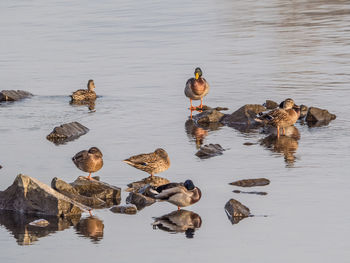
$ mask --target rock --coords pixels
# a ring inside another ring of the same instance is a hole
[[[267,110],[271,110],[276,108],[280,106],[279,105],[277,102],[270,100],[266,100],[266,101],[263,105]]]
[[[127,192],[137,192],[143,187],[147,185],[149,185],[152,187],[157,187],[166,184],[170,183],[170,181],[168,179],[157,176],[150,177],[150,176],[148,177],[143,179],[139,181],[133,182],[127,185],[129,188],[126,189]]]
[[[108,207],[108,206],[105,201],[101,200],[101,199],[94,196],[89,197],[81,195],[79,193],[73,186],[69,184],[62,180],[55,177],[52,181],[51,183],[51,187],[62,194],[76,201],[92,208],[101,208]],[[113,201],[112,204],[113,206]]]
[[[2,169],[3,168],[0,164],[0,169]]]
[[[255,119],[257,114],[267,110],[266,109],[266,108],[261,105],[255,104],[248,104],[243,106],[231,114],[230,115],[226,115],[222,118],[221,122],[226,125],[235,127],[237,125],[253,126],[252,125],[260,126],[261,124],[256,122],[254,119]]]
[[[265,186],[270,184],[270,180],[269,180],[265,178],[259,178],[255,179],[247,179],[236,181],[228,184],[242,187],[248,187],[261,186]]]
[[[226,203],[225,207],[225,211],[228,217],[232,224],[236,224],[237,223],[244,218],[250,216],[250,212],[249,208],[245,206],[238,201],[234,199],[231,199]]]
[[[31,97],[34,95],[26,91],[20,90],[4,90],[0,92],[0,101],[17,101],[26,98]]]
[[[313,124],[317,123],[321,123],[326,125],[332,120],[336,119],[336,115],[329,113],[328,110],[318,108],[314,107],[310,107],[306,116],[306,121],[312,125]]]
[[[266,195],[268,194],[267,192],[263,192],[251,191],[249,192],[247,191],[233,190],[234,193],[238,193],[249,194]]]
[[[258,143],[246,142],[244,143],[243,144],[243,145],[248,146],[256,145]]]
[[[84,211],[90,210],[90,208],[71,199],[65,196],[43,183],[31,177],[20,174],[16,178],[11,186],[4,191],[0,192],[0,210],[8,210],[28,214],[46,215],[55,216],[69,216],[80,215]]]
[[[216,144],[211,144],[207,145],[201,146],[199,150],[195,155],[202,159],[213,157],[218,155],[222,155],[222,154],[224,150],[221,146],[222,145]]]
[[[205,105],[203,105],[202,109],[199,107],[196,108],[196,111],[207,111],[211,110],[222,111],[229,110],[229,108],[225,107],[217,107],[213,108],[209,106]]]
[[[45,227],[49,225],[49,222],[47,220],[43,219],[37,219],[39,220],[35,220],[29,223],[29,225],[40,227]]]
[[[56,144],[62,144],[75,139],[85,134],[89,131],[89,129],[78,122],[70,122],[72,123],[63,124],[54,128],[53,130],[46,138]]]
[[[112,207],[110,210],[111,211],[114,213],[131,214],[136,214],[137,212],[137,207],[135,205],[131,204],[127,205],[120,205]]]
[[[151,205],[156,202],[156,200],[152,198],[142,194],[141,193],[131,192],[127,198],[126,199],[126,203],[135,205],[137,208],[137,210],[141,210],[146,207]]]
[[[221,119],[226,115],[216,110],[212,109],[213,110],[207,110],[194,116],[193,115],[193,119],[196,123],[200,124],[217,123],[221,121]]]
[[[89,216],[91,217],[84,218],[79,221],[76,225],[75,227],[77,231],[78,234],[82,235],[91,239],[95,242],[102,240],[104,233],[104,226],[103,221],[98,218],[94,216]]]

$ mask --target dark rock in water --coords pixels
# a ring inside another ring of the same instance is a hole
[[[309,123],[311,123],[311,125],[319,122],[320,123],[328,124],[330,121],[336,119],[336,115],[329,113],[328,110],[318,108],[314,107],[310,107],[306,116],[306,121]]]
[[[101,240],[102,240],[104,233],[104,226],[103,221],[98,218],[94,216],[89,217],[81,219],[76,225],[75,228],[76,229],[78,234],[82,235],[89,238],[95,243],[96,243]]]
[[[128,192],[137,192],[143,187],[147,185],[149,185],[153,187],[157,187],[162,185],[170,183],[170,182],[168,179],[157,176],[152,176],[154,177],[148,177],[143,179],[139,181],[133,182],[127,185],[129,188],[125,190]]]
[[[263,105],[267,110],[271,110],[279,107],[279,104],[277,102],[270,100],[266,100],[266,101]]]
[[[90,197],[84,196],[79,194],[78,190],[77,190],[71,185],[62,180],[55,177],[52,181],[51,183],[51,187],[57,191],[70,198],[76,201],[92,208],[101,208],[108,207],[114,204],[112,203],[114,202],[109,202],[113,204],[109,205],[104,201],[94,196]]]
[[[256,115],[264,111],[266,111],[266,108],[261,105],[257,104],[248,104],[243,106],[231,114],[230,115],[226,115],[222,118],[221,122],[226,125],[235,127],[235,126],[239,125],[250,126],[261,126],[261,124],[255,121]]]
[[[204,104],[202,108],[198,107],[197,106],[196,111],[207,111],[211,110],[222,111],[228,110],[230,108],[224,107],[217,107],[213,108],[209,106],[205,105]]]
[[[228,184],[242,187],[248,187],[261,186],[265,186],[270,184],[270,180],[269,180],[265,178],[259,178],[255,179],[247,179],[236,181]]]
[[[199,150],[195,155],[202,159],[213,157],[218,155],[222,155],[222,154],[224,150],[221,146],[222,145],[216,144],[211,144],[207,145],[201,146]]]
[[[34,95],[26,91],[18,90],[4,90],[0,92],[0,101],[17,101],[26,98],[31,97]]]
[[[193,119],[196,123],[200,124],[217,123],[221,121],[221,119],[226,115],[218,111],[213,109],[211,110],[207,110],[194,116],[193,115]]]
[[[131,204],[127,205],[120,205],[112,207],[110,210],[111,211],[114,213],[131,214],[136,214],[137,212],[137,207],[135,205]]]
[[[256,145],[256,143],[249,142],[245,142],[244,144],[243,142],[243,145],[248,146]]]
[[[126,203],[135,205],[137,208],[137,210],[141,210],[147,206],[149,206],[156,202],[156,200],[150,197],[140,193],[133,192],[132,191],[126,199]]]
[[[61,144],[76,139],[81,136],[85,134],[89,131],[89,129],[78,122],[70,122],[72,123],[63,124],[54,128],[53,130],[46,138],[56,144]]]
[[[16,178],[13,184],[4,191],[0,192],[0,210],[7,210],[19,212],[27,214],[47,215],[56,216],[69,216],[80,215],[84,211],[88,211],[90,208],[81,204],[58,192],[47,185],[31,177],[20,174]]]
[[[266,195],[269,193],[266,192],[251,191],[249,192],[247,191],[233,190],[234,193],[238,193],[249,194]]]
[[[3,168],[0,164],[0,169],[2,169]]]
[[[226,203],[225,207],[225,211],[228,217],[232,224],[236,224],[237,223],[244,218],[250,216],[250,212],[249,208],[245,206],[238,201],[234,199],[231,199]]]
[[[301,119],[305,118],[306,114],[307,116],[308,111],[308,107],[305,105],[300,105],[300,115],[299,119]]]

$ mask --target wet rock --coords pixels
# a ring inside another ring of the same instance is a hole
[[[49,225],[49,222],[47,220],[43,219],[37,219],[39,220],[35,220],[29,223],[29,225],[34,226],[41,227],[45,227]]]
[[[94,216],[89,217],[81,219],[76,225],[75,228],[76,229],[78,234],[82,235],[89,238],[95,243],[103,239],[104,231],[104,226],[103,221],[98,218]]]
[[[104,201],[94,196],[89,197],[78,194],[80,193],[73,186],[60,179],[55,177],[52,181],[51,183],[51,187],[57,191],[70,198],[76,201],[92,208],[101,208],[108,207],[108,204]],[[112,204],[113,206],[113,201]]]
[[[262,124],[255,122],[256,115],[266,110],[267,109],[263,106],[258,104],[248,104],[243,106],[231,114],[230,115],[226,115],[222,118],[221,122],[226,125],[235,127],[237,125],[252,126],[254,125],[259,126]]]
[[[266,101],[263,105],[267,110],[271,110],[279,107],[279,104],[277,102],[270,100],[266,100]]]
[[[151,205],[157,201],[154,198],[147,196],[144,194],[133,192],[132,191],[126,199],[126,203],[135,205],[137,208],[137,210],[141,210],[146,207]]]
[[[139,181],[133,182],[127,185],[129,187],[125,190],[128,192],[138,192],[141,188],[146,186],[149,185],[152,187],[157,187],[166,184],[170,183],[170,181],[168,179],[157,176],[152,176],[154,177],[148,177],[143,179]]]
[[[110,210],[111,211],[114,213],[131,214],[136,214],[138,209],[137,209],[136,205],[130,204],[128,205],[120,205],[112,207]]]
[[[194,116],[193,115],[193,119],[196,123],[200,124],[215,123],[217,123],[221,121],[221,119],[226,115],[219,111],[213,109],[211,110],[207,110]]]
[[[238,193],[249,194],[266,195],[269,193],[266,192],[251,191],[243,191],[237,190],[233,190],[234,193]]]
[[[328,110],[318,108],[314,107],[310,107],[306,116],[306,120],[307,122],[312,124],[315,123],[325,123],[327,124],[332,120],[336,119],[336,115],[329,113]]]
[[[0,169],[2,169],[3,168],[0,164]]]
[[[63,124],[54,128],[53,130],[46,138],[56,144],[62,144],[75,139],[85,134],[89,131],[89,129],[78,122],[70,122],[72,123]]]
[[[230,199],[226,204],[225,207],[225,211],[228,217],[232,224],[235,224],[242,220],[244,218],[250,216],[250,212],[249,208],[245,206],[238,201],[234,199]]]
[[[201,146],[199,150],[195,155],[202,159],[204,159],[212,157],[219,155],[222,155],[224,150],[221,146],[222,145],[216,144],[211,144],[207,145]]]
[[[20,174],[16,178],[11,186],[4,191],[0,192],[0,210],[6,210],[15,211],[28,214],[59,216],[69,216],[80,215],[84,211],[88,211],[90,208],[81,204],[58,192],[47,185],[31,177]]]
[[[233,182],[232,182],[228,184],[242,187],[248,187],[261,186],[265,186],[270,184],[270,180],[269,180],[265,178],[258,178],[256,179],[248,179],[240,180]]]
[[[0,92],[0,102],[3,101],[17,101],[26,98],[31,97],[34,95],[30,93],[29,92],[21,90],[4,90]]]
[[[243,142],[243,145],[248,146],[256,145],[256,143],[249,142],[245,142],[244,144]]]

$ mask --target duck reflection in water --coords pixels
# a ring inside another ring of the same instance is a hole
[[[208,135],[209,131],[213,131],[218,130],[224,125],[217,123],[199,124],[192,120],[193,119],[188,119],[185,123],[185,129],[186,133],[192,142],[193,139],[196,143],[196,147],[198,150],[203,143],[206,136]]]
[[[201,217],[197,214],[191,211],[180,209],[181,210],[176,210],[168,214],[162,215],[164,216],[154,218],[154,223],[152,224],[154,229],[160,229],[172,233],[185,233],[187,238],[193,238],[195,230],[201,227],[202,221]]]
[[[277,136],[277,132],[273,130],[271,134],[260,141],[260,145],[265,146],[265,147],[273,152],[280,153],[284,155],[284,157],[287,167],[292,167],[296,160],[295,154],[298,148],[298,141],[300,138],[300,133],[298,129],[294,126],[290,126],[285,128],[285,135],[278,138]]]
[[[97,243],[99,241],[103,238],[103,234],[104,226],[103,221],[99,219],[95,216],[90,216],[88,217],[83,219],[79,221],[79,222],[75,227],[77,231],[78,234],[82,235],[91,239],[92,239],[92,241]]]
[[[70,104],[74,106],[87,106],[90,112],[94,112],[96,111],[95,106],[95,101],[70,101]]]

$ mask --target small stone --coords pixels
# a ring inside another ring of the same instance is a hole
[[[155,199],[145,195],[141,194],[142,193],[131,192],[127,198],[126,199],[126,203],[135,205],[139,211],[140,210],[141,210],[147,206],[149,206],[156,202],[156,200]]]
[[[112,207],[110,210],[111,211],[114,213],[129,214],[136,214],[137,212],[137,207],[135,205],[131,204],[127,205],[120,205]]]
[[[221,121],[223,124],[235,127],[235,126],[240,125],[248,126],[255,125],[262,125],[257,123],[256,123],[255,119],[257,114],[262,113],[260,112],[266,111],[266,108],[261,105],[257,104],[248,104],[243,106],[231,114],[227,115],[224,116]]]
[[[218,155],[222,155],[224,150],[221,146],[222,145],[216,144],[211,144],[207,145],[201,146],[199,150],[195,155],[202,159],[213,157]]]
[[[328,110],[318,108],[314,107],[310,107],[306,116],[306,121],[309,123],[313,123],[322,122],[327,124],[332,120],[336,119],[336,115],[329,113]]]
[[[231,199],[226,203],[225,207],[225,211],[228,217],[232,224],[236,224],[237,223],[244,218],[250,216],[250,212],[249,208],[245,206],[238,201],[234,199]]]
[[[242,144],[246,146],[251,146],[256,144],[257,143],[246,142]]]
[[[29,224],[29,225],[34,226],[41,227],[45,227],[49,225],[49,222],[47,220],[43,219],[40,219],[33,221],[30,223]]]
[[[211,110],[207,110],[194,116],[193,115],[193,119],[196,123],[200,124],[215,123],[222,121],[220,120],[226,115],[219,111],[212,109]]]
[[[266,109],[271,110],[276,108],[280,106],[279,105],[277,102],[270,100],[266,100],[266,101],[263,105]]]
[[[73,122],[69,123],[63,124],[54,128],[53,130],[46,138],[56,144],[62,144],[76,139],[81,136],[85,134],[89,131],[89,129],[78,122]]]
[[[269,180],[265,178],[259,178],[255,179],[247,179],[236,181],[229,184],[232,185],[243,187],[248,187],[261,186],[265,186],[270,184],[270,180]]]
[[[0,92],[0,101],[17,101],[26,98],[31,97],[34,95],[26,91],[20,90],[4,90]]]
[[[233,190],[234,193],[238,193],[249,194],[266,195],[269,193],[266,192],[251,191],[249,192],[247,191]]]

